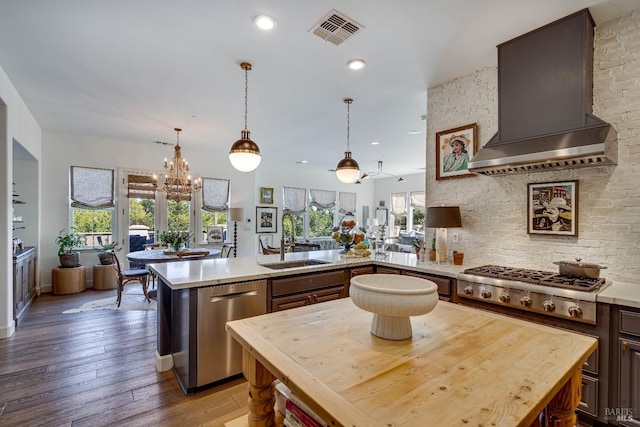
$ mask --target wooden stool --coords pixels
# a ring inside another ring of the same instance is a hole
[[[79,293],[86,290],[86,266],[78,266],[80,267],[66,268],[52,268],[52,293],[55,295],[61,295]]]
[[[111,290],[116,289],[117,285],[117,271],[114,265],[93,265],[93,290]]]

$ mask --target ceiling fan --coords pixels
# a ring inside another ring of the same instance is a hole
[[[405,179],[399,176],[383,172],[382,169],[383,162],[382,161],[378,161],[378,170],[376,171],[363,173],[361,177],[354,183],[357,184],[361,184],[361,181],[367,179],[371,177],[383,175],[392,177],[397,178],[398,183],[399,182],[405,182]]]

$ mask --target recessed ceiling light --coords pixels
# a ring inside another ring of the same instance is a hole
[[[352,70],[359,70],[365,68],[366,64],[364,60],[358,59],[354,59],[347,62],[347,67]]]
[[[305,164],[309,162],[306,160],[299,160],[301,161],[296,161],[297,164]]]
[[[371,141],[371,145],[378,145],[381,143],[378,141]]]
[[[410,131],[408,132],[410,135],[414,135],[419,134],[422,132],[419,130],[414,130],[416,129]]]
[[[276,26],[276,21],[272,18],[270,16],[264,15],[260,15],[253,19],[254,24],[259,28],[266,31],[273,30]]]

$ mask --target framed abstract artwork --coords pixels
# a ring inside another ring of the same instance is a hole
[[[277,207],[256,207],[256,233],[277,233]]]

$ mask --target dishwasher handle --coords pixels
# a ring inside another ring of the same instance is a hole
[[[246,297],[251,296],[257,296],[258,294],[257,290],[252,290],[254,291],[249,291],[245,292],[230,294],[219,296],[212,296],[208,299],[210,303],[214,303],[227,300],[232,300],[238,298]]]

